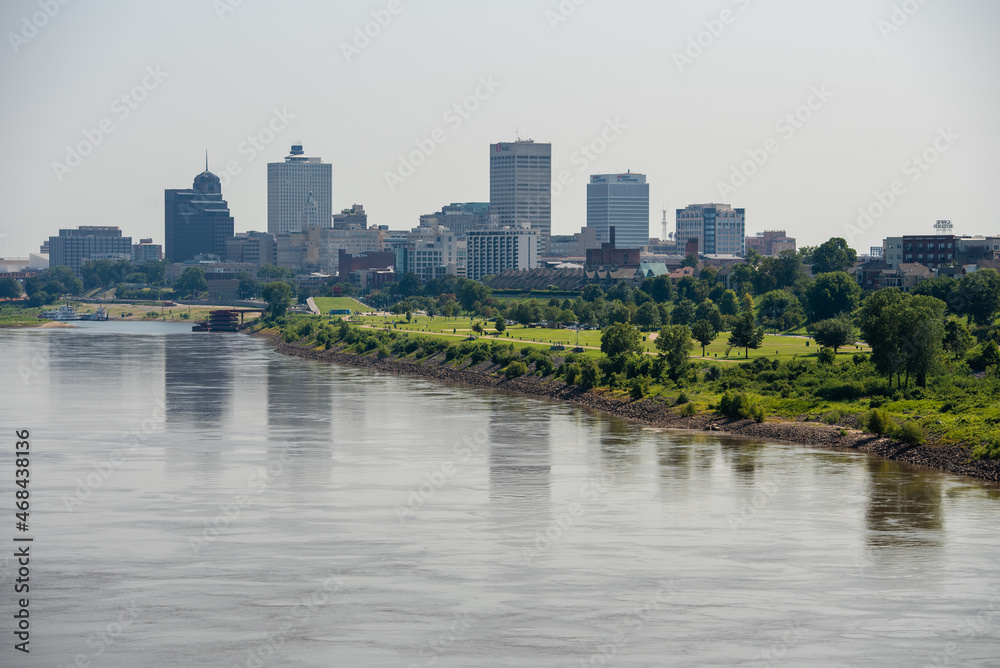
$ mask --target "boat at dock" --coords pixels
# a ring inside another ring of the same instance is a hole
[[[77,313],[69,304],[65,304],[57,309],[43,312],[39,317],[45,319],[57,321],[70,321],[83,320],[85,315]]]
[[[98,307],[98,308],[95,312],[91,313],[84,314],[81,319],[87,321],[107,321],[109,317],[108,311],[102,307]]]

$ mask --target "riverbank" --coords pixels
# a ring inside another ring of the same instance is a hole
[[[375,355],[344,352],[344,345],[323,351],[285,342],[275,333],[259,332],[252,335],[269,340],[277,352],[287,355],[398,374],[416,375],[545,398],[566,401],[608,413],[627,420],[662,428],[721,432],[761,440],[777,441],[813,447],[859,451],[893,461],[936,469],[989,481],[1000,482],[1000,460],[969,461],[969,449],[961,446],[928,444],[915,446],[859,431],[813,422],[800,422],[771,419],[761,423],[723,418],[712,412],[702,412],[690,417],[681,416],[679,409],[655,398],[634,401],[606,390],[586,391],[557,379],[544,379],[531,375],[508,379],[498,372],[501,367],[487,361],[473,366],[456,367],[447,362],[440,353],[420,361],[390,357],[379,359]]]

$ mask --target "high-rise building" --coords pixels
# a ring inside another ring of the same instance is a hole
[[[526,225],[538,231],[540,249],[543,253],[547,248],[547,241],[551,233],[551,144],[535,142],[531,140],[520,140],[510,143],[498,143],[490,145],[490,220],[501,227],[520,227]]]
[[[332,228],[332,165],[316,157],[305,157],[302,144],[292,145],[290,154],[280,163],[267,164],[268,188],[268,233],[275,235],[303,231],[311,227]]]
[[[782,252],[787,250],[796,251],[796,239],[787,236],[784,230],[777,231],[766,231],[758,233],[753,237],[746,237],[745,242],[746,251],[752,249],[763,256],[778,256]]]
[[[649,243],[649,187],[645,175],[629,173],[622,174],[592,175],[587,187],[587,227],[595,229],[598,243],[610,242],[610,227],[616,227],[617,243],[624,247],[642,247]]]
[[[443,207],[439,213],[420,215],[420,227],[433,229],[439,226],[445,226],[462,240],[469,231],[486,227],[489,223],[489,203],[454,203]]]
[[[495,276],[508,269],[519,270],[536,269],[538,262],[540,233],[536,230],[523,227],[503,227],[471,231],[466,235],[467,249],[466,276],[473,280],[479,280],[486,276]]]
[[[234,236],[234,220],[221,193],[221,183],[220,178],[209,171],[206,159],[206,170],[194,178],[193,189],[175,190],[165,190],[165,233],[164,256],[170,263],[182,263],[200,256],[213,255],[220,259],[226,256],[226,241]]]
[[[162,260],[163,252],[162,246],[158,244],[154,244],[152,238],[143,238],[139,243],[132,246],[131,253],[132,262],[136,264],[142,264],[146,262]]]
[[[79,276],[81,266],[87,260],[132,260],[132,237],[124,237],[117,226],[82,226],[75,229],[61,229],[58,236],[51,236],[48,243],[50,251],[49,260],[49,267],[65,266],[70,268]]]
[[[277,260],[275,237],[265,232],[251,231],[244,233],[239,233],[227,241],[226,261],[232,263],[246,263],[261,266],[268,264],[275,264]]]
[[[676,238],[678,245],[685,245],[696,240],[699,253],[707,255],[745,255],[745,209],[733,209],[729,204],[699,204],[676,210]]]

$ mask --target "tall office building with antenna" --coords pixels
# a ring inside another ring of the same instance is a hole
[[[518,139],[514,142],[490,144],[490,218],[502,227],[513,227],[526,226],[539,231],[539,248],[542,253],[548,248],[548,241],[551,234],[551,144]]]
[[[332,164],[322,162],[321,158],[305,156],[301,141],[291,146],[290,154],[281,163],[269,163],[267,167],[268,189],[267,199],[268,233],[275,235],[302,231],[311,227],[332,228]]]

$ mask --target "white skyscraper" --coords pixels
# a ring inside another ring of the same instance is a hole
[[[282,163],[269,163],[267,167],[268,179],[268,232],[274,235],[302,231],[311,227],[332,228],[332,165],[316,157],[305,157],[302,145],[296,144],[291,147],[291,152]]]
[[[501,227],[516,227],[527,225],[539,232],[539,246],[542,251],[547,249],[548,239],[551,235],[551,197],[552,187],[551,164],[551,144],[535,142],[531,140],[519,140],[514,142],[490,144],[490,214]]]

